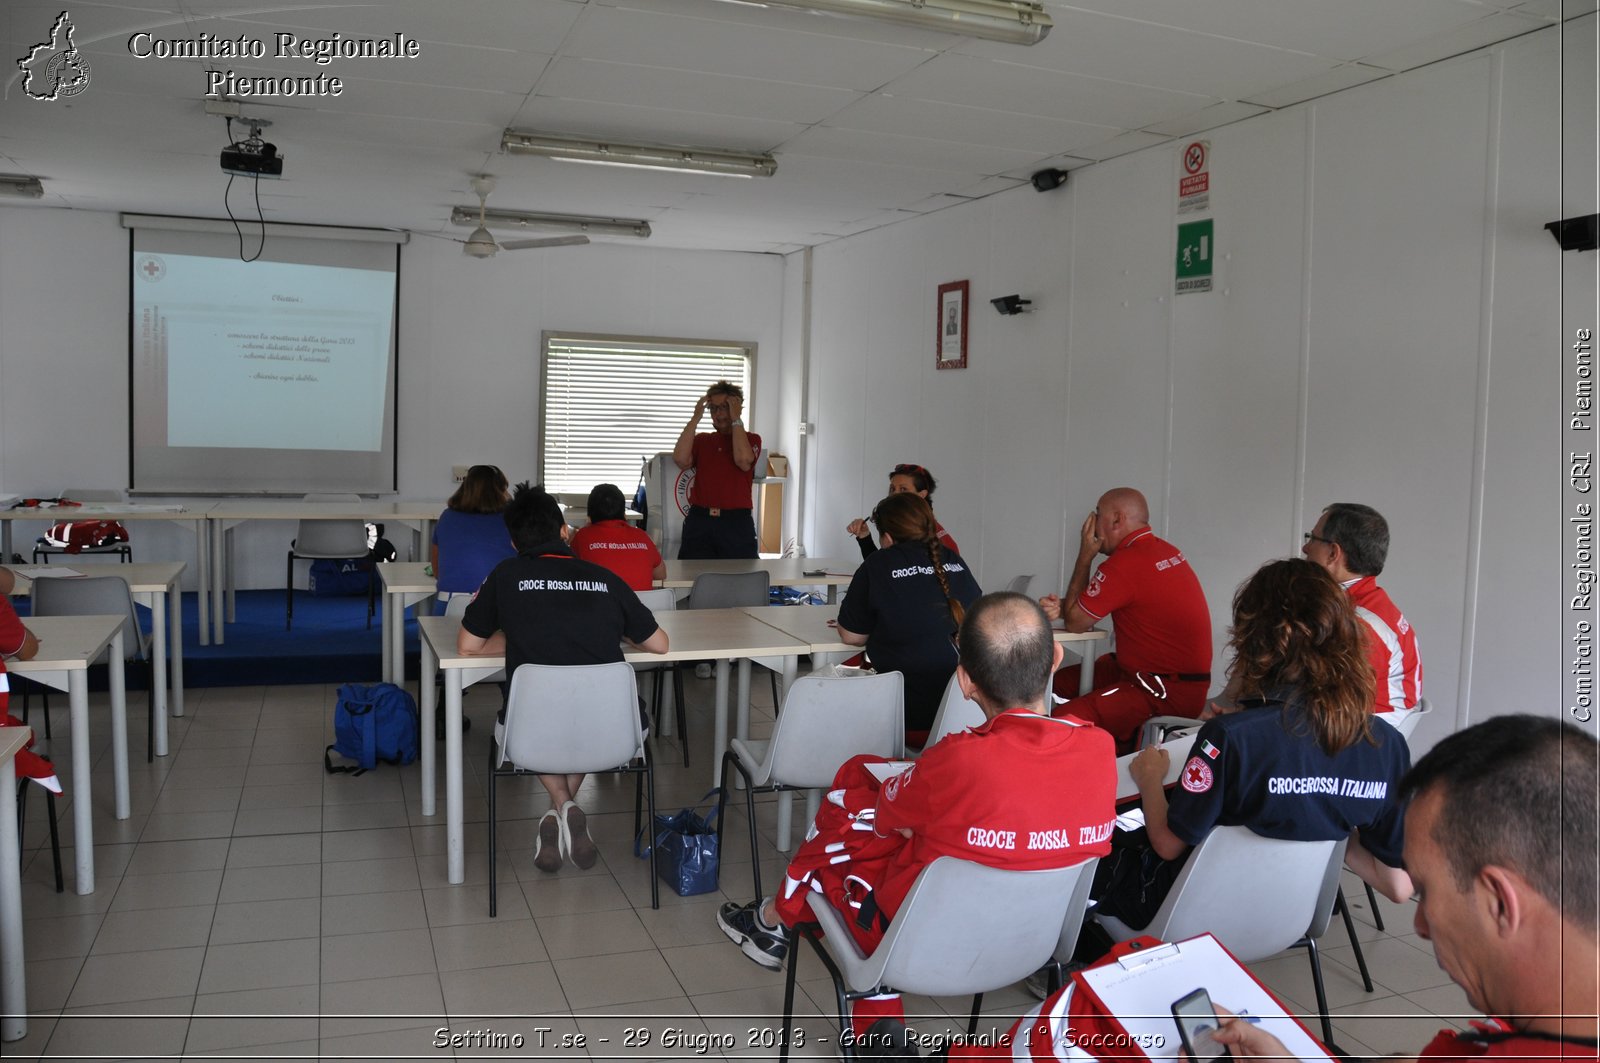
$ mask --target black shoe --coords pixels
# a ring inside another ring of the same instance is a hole
[[[771,970],[781,969],[787,953],[788,944],[786,935],[782,928],[770,929],[762,924],[758,914],[763,902],[759,900],[743,905],[729,901],[720,907],[717,917],[717,924],[729,938],[740,946],[741,950],[756,963]]]
[[[861,1035],[854,1040],[855,1052],[858,1058],[893,1060],[916,1060],[921,1059],[917,1038],[901,1020],[885,1017],[877,1020]]]

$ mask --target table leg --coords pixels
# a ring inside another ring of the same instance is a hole
[[[164,599],[166,592],[151,594],[152,629],[151,672],[153,687],[154,719],[153,752],[155,756],[168,756],[168,733],[167,724],[168,702],[168,612]],[[166,591],[173,589],[170,584]]]
[[[109,676],[111,711],[115,817],[120,820],[129,819],[131,812],[130,803],[126,694],[124,669],[125,651],[124,636],[120,628],[111,641]]]
[[[0,522],[0,563],[10,564],[13,550],[12,541],[12,520],[3,518]]]
[[[419,700],[421,749],[420,766],[422,815],[431,817],[436,814],[436,744],[433,740],[437,708],[437,659],[426,639],[421,639],[421,663],[419,675]]]
[[[71,724],[71,755],[73,768],[72,807],[74,822],[75,890],[80,896],[94,893],[94,857],[92,815],[91,766],[89,736],[87,672],[85,668],[70,670],[68,677],[69,704]],[[121,665],[114,662],[110,670],[115,673]]]
[[[209,629],[210,609],[210,545],[209,534],[211,522],[206,519],[197,519],[193,524],[196,538],[197,576],[197,603],[198,641],[201,646],[209,645],[211,634]],[[182,629],[176,621],[174,626],[180,646]],[[175,714],[182,716],[181,691]],[[173,685],[181,687],[179,680],[175,676]],[[175,605],[175,615],[181,619],[181,614]],[[177,589],[177,594],[181,598],[181,584]]]
[[[168,629],[172,633],[170,647],[171,680],[170,685],[171,713],[174,717],[184,717],[184,711],[182,596],[181,583],[175,579],[169,590],[169,609],[170,615]],[[165,744],[166,727],[164,721],[158,729]],[[205,630],[202,622],[201,631]]]
[[[1087,694],[1093,687],[1093,669],[1095,656],[1094,649],[1096,642],[1092,641],[1082,642],[1079,691],[1080,696]]]
[[[749,740],[750,692],[752,661],[748,658],[742,658],[738,661],[735,736],[743,740]]]
[[[226,566],[224,572],[225,582],[226,616],[227,622],[236,622],[236,543],[233,533],[235,528],[231,527],[226,531],[225,554]]]
[[[711,761],[711,783],[713,787],[720,785],[722,755],[728,750],[728,697],[729,661],[721,658],[715,662],[715,701],[714,734]]]
[[[212,642],[219,646],[224,644],[224,593],[223,589],[225,560],[224,555],[225,551],[224,542],[227,533],[225,520],[213,520],[211,524],[210,541],[212,557],[211,574],[211,584],[208,591],[211,596]]]
[[[446,696],[445,731],[447,827],[447,879],[452,885],[464,882],[464,842],[462,710],[463,673],[460,668],[451,668],[445,674]],[[427,742],[433,739],[429,732],[422,735]]]
[[[787,852],[791,849],[793,802],[793,792],[789,790],[781,790],[776,794],[777,802],[776,847],[778,851]]]
[[[0,1017],[0,1041],[16,1041],[27,1035],[27,1024],[20,870],[20,843],[17,818],[15,765],[13,758],[7,758],[0,770]]]
[[[390,636],[397,626],[391,616],[394,605],[399,599],[400,595],[384,591],[382,597],[380,613],[381,678],[384,682],[395,683],[392,664],[393,658]]]

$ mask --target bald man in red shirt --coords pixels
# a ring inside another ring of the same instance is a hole
[[[1094,666],[1095,688],[1078,697],[1079,665],[1056,674],[1054,690],[1070,701],[1056,710],[1093,722],[1109,731],[1123,750],[1129,749],[1143,722],[1157,713],[1195,717],[1202,711],[1210,683],[1211,633],[1209,610],[1199,580],[1181,551],[1152,533],[1146,497],[1133,488],[1119,487],[1105,493],[1081,528],[1080,550],[1066,594],[1046,596],[1039,601],[1049,619],[1063,619],[1068,632],[1086,632],[1108,616],[1112,618],[1117,638],[1117,652],[1099,657]],[[1102,553],[1107,558],[1091,576],[1092,561]]]

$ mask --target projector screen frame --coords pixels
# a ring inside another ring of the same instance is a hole
[[[403,262],[400,247],[409,242],[410,234],[403,231],[276,222],[250,226],[258,232],[264,228],[270,251],[271,237],[334,240],[395,245],[392,272],[393,293],[389,303],[390,340],[387,369],[390,396],[384,416],[388,428],[380,432],[379,454],[388,449],[388,459],[373,470],[382,481],[367,478],[358,484],[333,486],[308,482],[303,490],[284,486],[183,486],[164,484],[149,487],[150,475],[140,482],[138,463],[138,365],[139,315],[135,273],[136,241],[139,229],[211,234],[235,238],[233,224],[225,219],[122,213],[119,220],[128,233],[128,423],[127,479],[129,496],[242,497],[299,497],[307,491],[356,493],[374,498],[399,494],[399,459],[401,367],[400,302]],[[318,452],[308,448],[278,452],[308,454]]]

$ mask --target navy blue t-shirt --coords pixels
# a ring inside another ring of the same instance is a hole
[[[905,679],[905,718],[908,731],[928,729],[959,658],[951,637],[956,631],[944,593],[934,573],[926,543],[896,543],[869,556],[856,571],[840,609],[837,623],[847,630],[868,636],[866,647],[871,664],[878,672],[901,671]],[[983,594],[960,554],[940,548],[951,596],[966,608]]]
[[[1399,781],[1409,767],[1409,753],[1404,738],[1391,726],[1375,720],[1369,725],[1376,745],[1362,739],[1331,757],[1322,750],[1303,707],[1274,701],[1214,718],[1200,728],[1177,784],[1170,792],[1167,825],[1182,841],[1196,846],[1218,825],[1244,825],[1260,836],[1288,840],[1337,840],[1360,828],[1362,845],[1386,865],[1402,867],[1402,809],[1396,795]]]
[[[550,543],[512,557],[495,566],[462,617],[462,627],[476,637],[487,638],[502,629],[507,636],[506,663],[508,677],[522,664],[578,665],[610,663],[623,661],[622,638],[639,644],[653,635],[659,626],[653,614],[620,576],[598,565],[576,558],[565,544]]]

